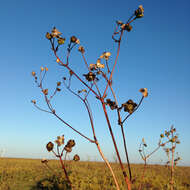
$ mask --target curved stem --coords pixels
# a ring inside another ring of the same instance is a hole
[[[83,137],[92,143],[96,142],[95,141],[82,134],[82,133],[75,129],[61,118],[55,113],[52,114],[54,115],[61,121],[70,128],[81,136]]]
[[[100,145],[99,147],[98,141],[96,144],[99,152],[102,158],[106,164],[110,171],[113,177],[117,190],[120,190],[118,183],[118,182],[114,173],[110,164],[106,158],[105,157],[102,151],[101,150]]]

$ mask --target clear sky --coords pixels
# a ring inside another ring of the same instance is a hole
[[[140,4],[144,5],[145,15],[143,19],[136,20],[133,25],[133,30],[125,35],[121,45],[119,62],[113,77],[113,87],[120,103],[132,99],[137,102],[140,100],[141,96],[138,90],[143,87],[149,88],[149,96],[138,110],[129,120],[125,129],[128,148],[131,162],[142,163],[138,150],[139,144],[144,136],[150,151],[156,147],[160,133],[169,128],[172,124],[176,127],[181,143],[177,149],[182,159],[181,164],[190,165],[190,154],[189,150],[190,142],[190,115],[189,111],[190,103],[190,28],[189,24],[190,16],[189,12],[190,2],[186,0],[161,1],[113,0],[105,1],[99,0],[93,1],[85,0],[75,1],[51,0],[42,1],[33,0],[29,1],[23,0],[8,0],[0,2],[1,33],[0,52],[0,60],[1,64],[0,77],[1,84],[0,89],[0,150],[5,150],[4,157],[53,158],[45,149],[46,142],[52,141],[59,135],[64,134],[66,139],[75,139],[76,143],[73,153],[78,153],[83,160],[101,160],[95,145],[89,143],[69,129],[55,118],[34,108],[30,101],[35,98],[45,109],[45,105],[40,91],[36,86],[31,75],[31,71],[39,72],[41,65],[49,68],[46,82],[47,88],[54,88],[56,83],[65,73],[62,68],[58,67],[51,51],[49,42],[44,35],[55,26],[63,33],[67,43],[71,35],[77,36],[86,50],[86,56],[88,63],[95,63],[102,52],[108,51],[112,52],[111,62],[115,56],[116,46],[111,38],[115,25],[116,20],[126,21]],[[91,131],[86,111],[81,103],[64,89],[55,99],[55,104],[58,111],[63,118],[88,136],[92,137]],[[97,136],[103,151],[109,160],[113,160],[114,154],[112,143],[101,108],[96,100],[93,104],[95,124]],[[83,63],[79,53],[75,50],[72,55],[71,61],[72,67],[81,72]],[[121,136],[116,117],[111,113],[114,131],[123,159]],[[149,163],[159,163],[168,159],[161,149],[152,158]]]

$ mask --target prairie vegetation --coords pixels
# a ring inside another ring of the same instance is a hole
[[[41,160],[29,159],[0,158],[0,190],[37,190],[43,187],[37,187],[37,185],[41,184],[45,187],[42,189],[48,189],[52,189],[51,184],[47,179],[53,179],[53,172],[48,170],[41,162]],[[108,169],[104,163],[98,162],[81,162],[67,161],[66,164],[69,176],[72,181],[73,189],[80,190],[111,190],[115,189],[115,185],[112,177]],[[152,190],[165,190],[169,189],[169,181],[168,176],[170,175],[170,171],[167,167],[159,165],[148,165],[145,178],[143,184],[143,189]],[[175,180],[174,189],[179,190],[190,190],[190,167],[185,167],[177,166],[175,169]],[[140,177],[143,170],[143,164],[132,164],[131,168],[134,174],[133,181],[133,185],[132,190],[138,189],[140,182]],[[120,170],[119,164],[110,163],[114,170],[118,179],[121,189],[126,189]],[[63,173],[58,160],[50,160],[48,164],[52,168],[55,173]]]

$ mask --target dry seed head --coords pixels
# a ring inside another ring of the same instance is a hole
[[[129,32],[132,30],[132,26],[130,24],[126,24],[125,27],[125,29]]]
[[[89,67],[90,70],[92,71],[97,69],[97,65],[95,64],[90,64]]]
[[[148,96],[148,92],[147,88],[142,88],[138,91],[141,92],[144,97],[147,97]]]
[[[52,37],[59,37],[61,35],[61,31],[60,33],[56,28],[55,26],[52,30],[52,34],[51,32]]]
[[[59,135],[55,141],[55,143],[59,146],[63,145],[64,143],[64,135],[60,136]]]
[[[61,82],[57,82],[57,86],[60,86],[61,84]]]
[[[41,91],[45,94],[43,95],[48,95],[48,89],[45,89]]]
[[[42,67],[39,68],[41,69],[39,70],[44,71],[44,68]]]
[[[103,59],[108,60],[111,55],[111,53],[109,52],[104,52],[100,57],[100,59]]]
[[[163,138],[164,136],[164,134],[160,134],[160,137]]]
[[[66,146],[71,148],[75,146],[75,141],[71,139],[68,141]]]
[[[54,144],[51,142],[49,142],[46,146],[46,148],[49,152],[53,150]]]
[[[144,9],[142,5],[141,4],[135,12],[136,18],[142,18],[144,15]]]
[[[46,38],[49,40],[51,40],[52,36],[51,34],[47,32],[46,34]]]
[[[65,43],[65,38],[60,38],[62,37],[58,38],[58,44],[61,45]]]
[[[79,155],[75,154],[77,155],[74,155],[73,160],[75,161],[79,161],[80,159]]]
[[[80,44],[80,40],[78,38],[76,41],[76,44]]]
[[[70,40],[72,43],[76,43],[78,39],[74,36],[73,35],[70,39]]]
[[[45,71],[48,71],[48,69],[49,68],[45,67]]]
[[[82,53],[83,55],[85,51],[83,46],[79,46],[78,51]]]

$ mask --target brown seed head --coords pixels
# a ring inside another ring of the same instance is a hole
[[[49,142],[46,146],[46,148],[49,152],[53,150],[54,144],[51,142]]]
[[[74,155],[73,160],[75,161],[79,161],[80,159],[79,155],[75,154],[77,155]]]
[[[48,95],[48,89],[45,89],[41,91],[45,94],[43,95]]]

